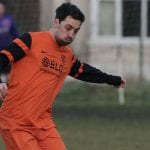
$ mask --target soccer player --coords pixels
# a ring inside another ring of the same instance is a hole
[[[11,63],[13,65],[10,76],[7,93],[0,110],[0,132],[8,150],[66,150],[64,143],[56,128],[52,115],[52,104],[62,85],[67,75],[69,75],[77,79],[88,82],[97,83],[106,83],[118,87],[124,87],[125,83],[125,80],[118,76],[111,75],[103,72],[98,69],[80,61],[74,55],[71,48],[67,46],[72,43],[85,19],[83,14],[77,6],[69,3],[64,3],[56,9],[56,15],[53,23],[53,27],[48,31],[44,32],[32,32],[26,33],[13,41],[8,47],[1,51],[0,56],[0,71],[2,71],[3,67]],[[5,86],[1,92],[7,90]],[[1,95],[5,96],[6,92]]]

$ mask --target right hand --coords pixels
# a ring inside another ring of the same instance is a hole
[[[0,100],[2,100],[3,101],[7,93],[8,88],[6,83],[0,83]]]

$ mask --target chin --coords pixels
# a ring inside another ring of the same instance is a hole
[[[65,46],[66,46],[72,43],[73,42],[68,42],[64,41],[60,43],[60,45]]]

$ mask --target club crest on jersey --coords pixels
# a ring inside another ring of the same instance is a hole
[[[63,55],[61,55],[61,61],[64,63],[66,63],[66,57]]]

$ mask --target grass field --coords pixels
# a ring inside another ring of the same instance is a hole
[[[149,119],[139,119],[133,118],[135,119],[121,118],[108,118],[94,117],[90,116],[92,117],[86,117],[82,118],[74,117],[75,118],[69,117],[59,118],[55,121],[59,124],[59,130],[60,130],[63,137],[68,148],[68,150],[149,150],[150,148],[150,141],[149,143],[150,135],[150,123]]]
[[[65,84],[65,86],[58,97],[54,105],[54,118],[60,132],[67,146],[68,150],[150,150],[150,118],[149,120],[150,112],[150,93],[149,91],[150,87],[150,83],[140,83],[135,82],[135,83],[130,82],[129,86],[125,90],[126,101],[124,106],[120,106],[118,102],[117,94],[118,90],[108,86],[102,86],[82,84],[75,84],[73,83],[69,84]],[[0,146],[0,150],[5,150],[1,141]]]
[[[118,90],[110,86],[102,85],[83,84],[79,83],[66,84],[57,99],[55,103],[56,121],[68,148],[68,150],[150,150],[150,118],[149,120],[150,112],[150,91],[149,93],[150,86],[150,82],[138,81],[140,82],[136,82],[132,81],[127,81],[127,85],[125,89],[125,106],[120,106],[118,102]]]
[[[55,101],[55,106],[72,107],[70,106],[77,107],[84,106],[82,107],[90,106],[88,107],[95,106],[119,106],[118,97],[118,89],[113,87],[114,86],[103,85],[93,84],[89,84],[82,82],[72,82],[70,83],[66,83],[60,93],[57,98],[57,101]],[[127,85],[125,88],[125,106],[138,106],[142,107],[149,106],[150,108],[150,82],[142,81],[134,81],[131,80],[127,81]]]
[[[110,116],[104,116],[101,114],[100,116],[92,115],[87,116],[65,115],[59,115],[59,113],[55,119],[55,120],[57,124],[63,138],[67,146],[68,150],[149,150],[150,148],[150,121],[148,117],[141,116],[139,117],[134,114],[128,118],[127,116],[122,117],[118,113],[118,118],[116,112],[115,115],[111,114]],[[5,150],[1,142],[0,149],[1,150]]]

